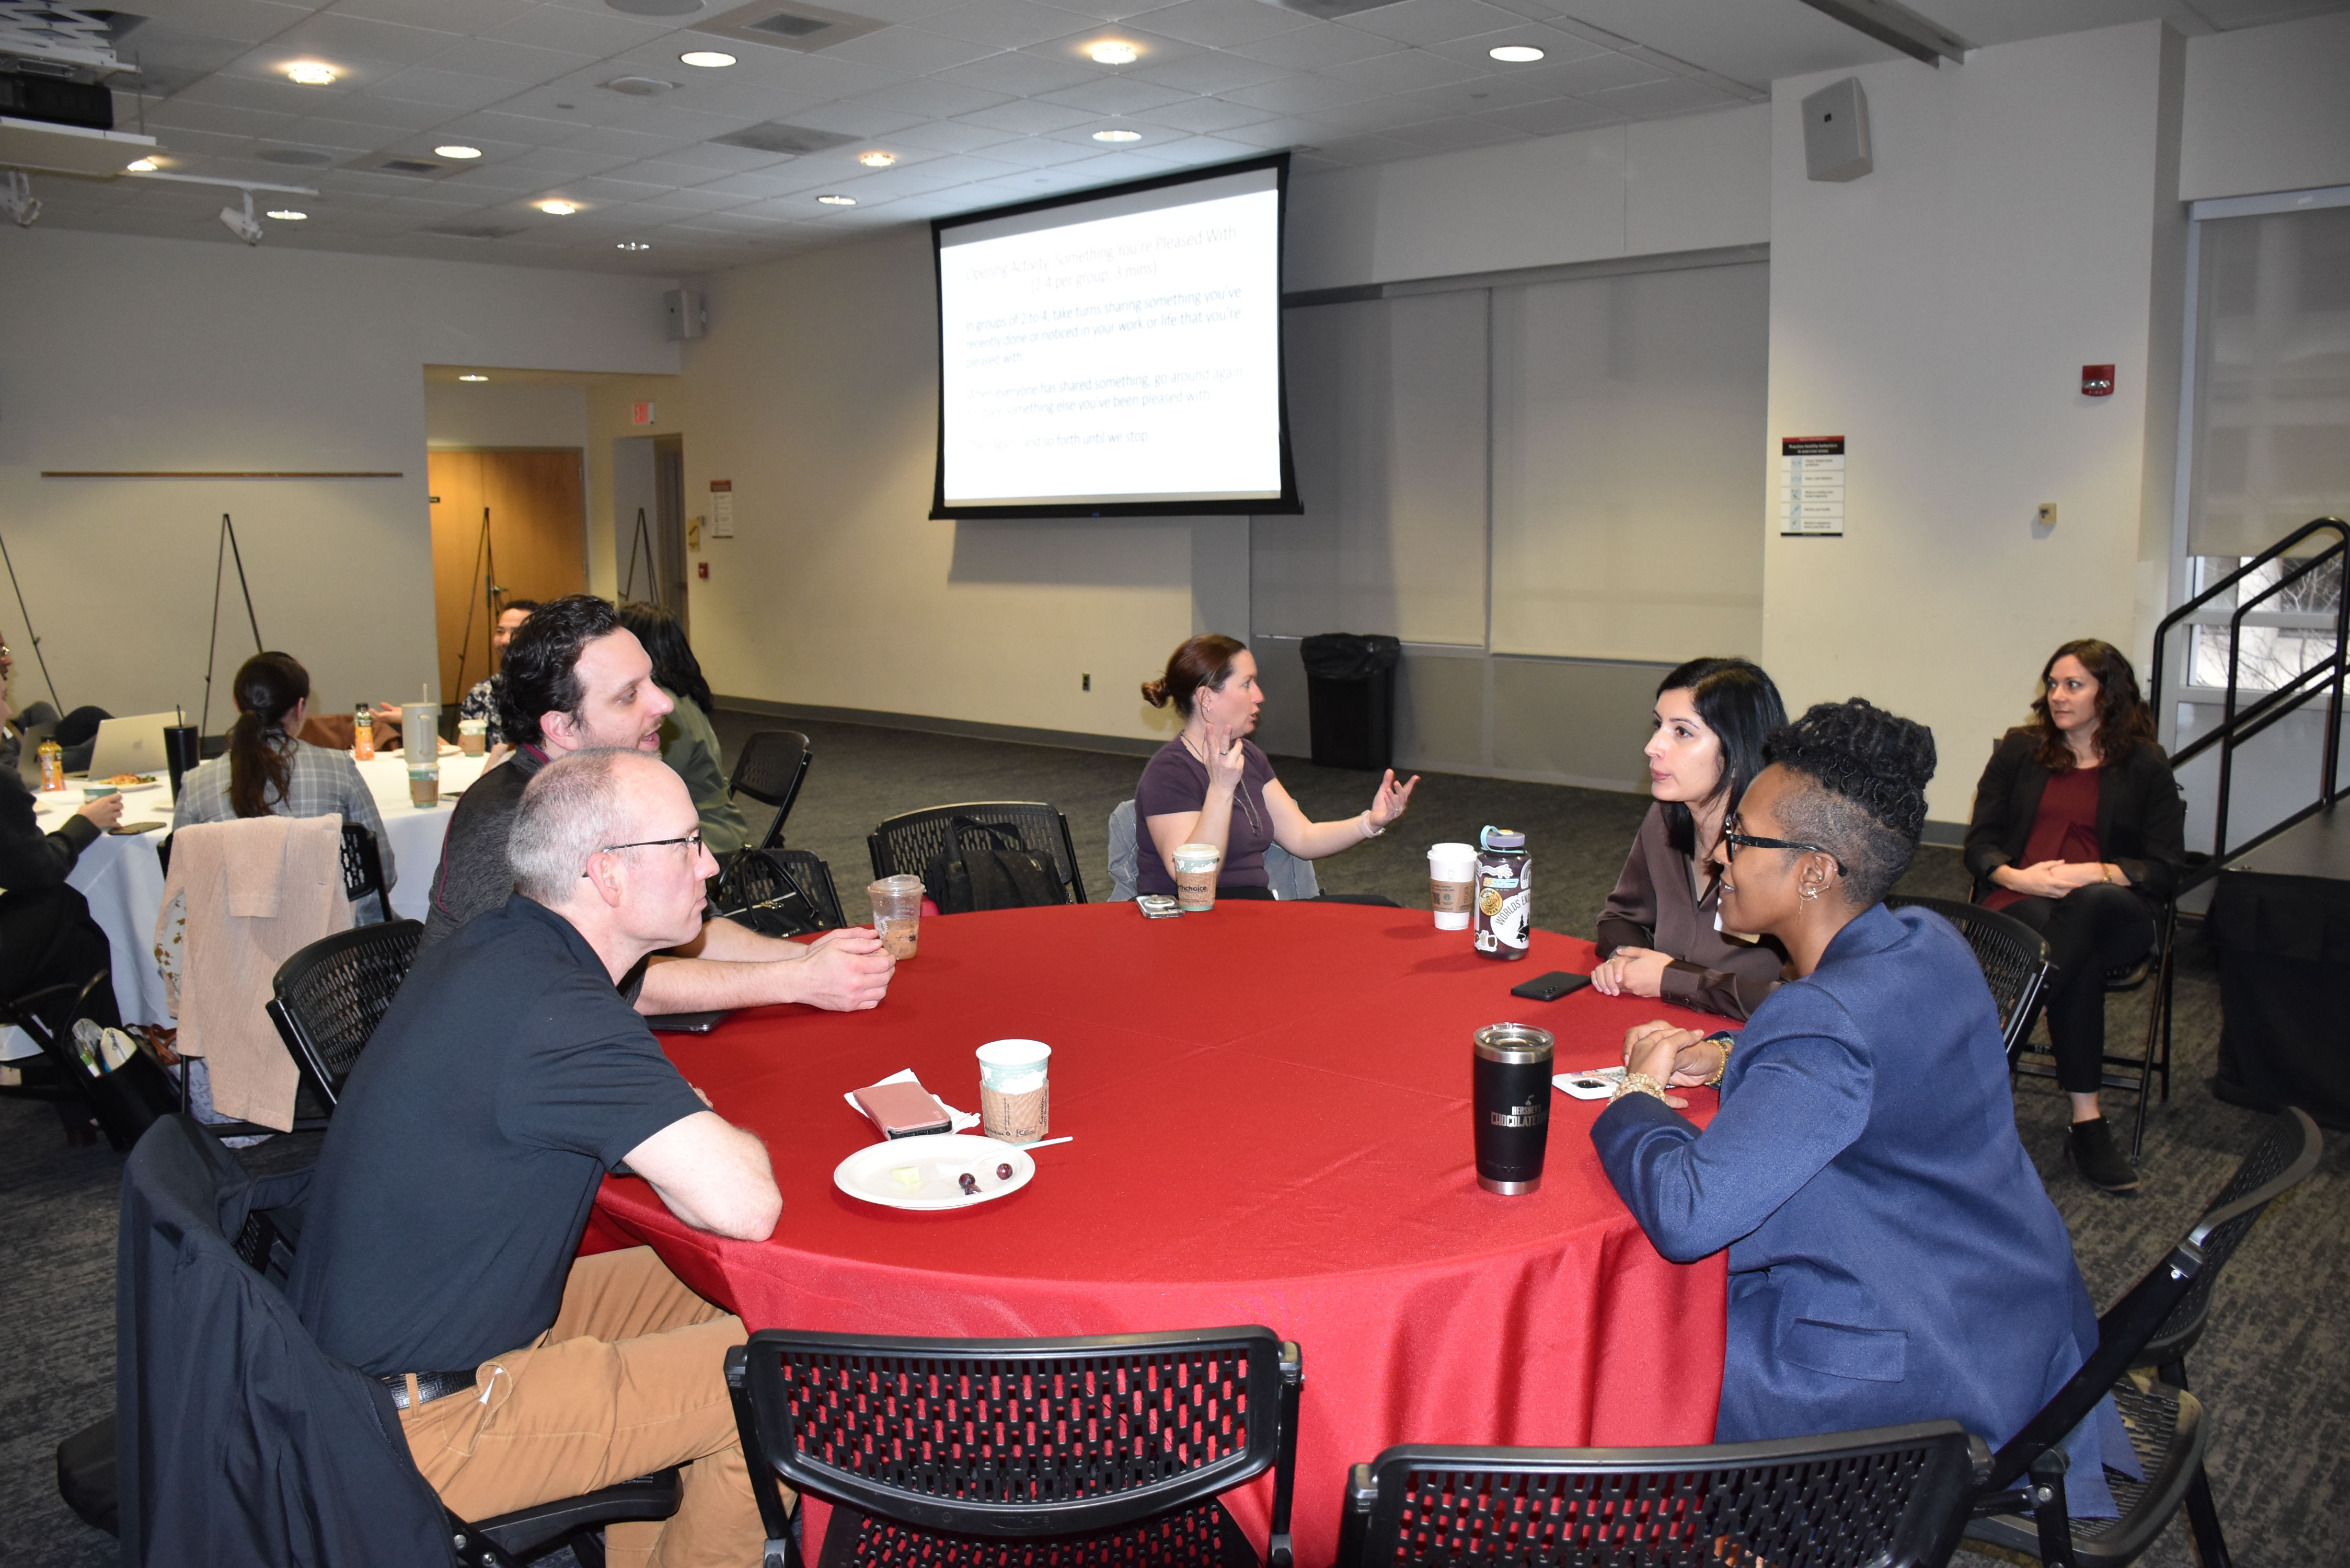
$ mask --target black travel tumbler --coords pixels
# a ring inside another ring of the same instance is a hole
[[[1503,1196],[1532,1193],[1540,1188],[1546,1151],[1554,1049],[1554,1036],[1540,1028],[1506,1023],[1482,1027],[1474,1033],[1472,1106],[1477,1175],[1480,1187]]]
[[[197,768],[201,762],[201,742],[197,726],[176,725],[166,726],[163,732],[171,793],[173,802],[177,801],[184,774]]]

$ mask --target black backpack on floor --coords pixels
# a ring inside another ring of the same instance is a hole
[[[1026,848],[1015,828],[955,816],[949,821],[948,847],[928,863],[922,876],[926,892],[946,914],[1066,903],[1066,895],[1052,856]]]

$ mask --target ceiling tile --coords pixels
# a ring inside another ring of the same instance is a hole
[[[492,165],[507,171],[532,172],[545,179],[567,179],[607,172],[630,162],[629,159],[562,148],[540,148]]]
[[[1149,13],[1139,21],[1152,30],[1191,43],[1212,47],[1234,47],[1317,25],[1312,17],[1257,0],[1184,0]]]
[[[854,14],[895,25],[918,23],[958,4],[961,0],[854,0]]]
[[[973,123],[1033,135],[1067,127],[1092,117],[1087,111],[1035,100],[1017,100],[961,117]]]
[[[225,103],[200,101],[183,98],[150,106],[146,118],[148,132],[166,140],[172,130],[195,130],[224,135],[247,136],[266,135],[299,122],[299,116],[269,110],[235,107]]]
[[[388,99],[442,105],[452,110],[481,109],[513,95],[517,84],[484,77],[421,66],[409,67],[384,79],[372,89],[376,95]]]
[[[496,26],[472,29],[479,36],[588,55],[600,58],[648,43],[672,30],[666,21],[626,16],[600,7],[594,12],[551,5],[536,5],[522,15]],[[395,0],[401,5],[414,0]],[[476,0],[463,0],[468,6]]]
[[[1124,73],[1127,77],[1200,94],[1221,93],[1277,78],[1291,69],[1229,52],[1203,51],[1179,60],[1138,66]]]
[[[1487,115],[1503,109],[1551,100],[1561,96],[1532,82],[1506,75],[1471,79],[1398,96],[1419,110],[1419,119],[1457,114]]]
[[[1029,169],[1043,169],[1070,162],[1090,156],[1095,150],[1090,141],[1082,147],[1040,137],[1025,139],[988,150],[990,159]]]
[[[354,151],[372,150],[409,133],[393,128],[361,124],[318,117],[293,121],[270,140],[289,146]]]
[[[950,156],[917,165],[926,171],[965,183],[1007,177],[1018,173],[1022,166],[992,157]]]
[[[359,124],[380,124],[406,130],[419,130],[440,125],[451,118],[452,110],[446,106],[382,98],[364,93],[353,93],[340,99],[321,111],[321,116]]]
[[[1327,132],[1325,127],[1300,117],[1288,117],[1231,129],[1220,133],[1222,139],[1259,149],[1273,150],[1318,143]]]
[[[538,84],[597,64],[593,57],[503,40],[459,39],[424,63],[436,69],[468,73],[516,83]]]
[[[824,101],[866,93],[907,79],[902,74],[845,59],[834,59],[827,55],[796,56],[758,74],[756,80],[781,89]]]
[[[288,60],[312,58],[332,66],[341,57],[400,64],[413,64],[442,50],[463,35],[459,33],[324,11],[265,39],[264,48]]]
[[[1509,27],[1523,18],[1477,0],[1401,0],[1398,3],[1357,14],[1335,25],[1357,28],[1412,45],[1424,47]]]
[[[352,92],[329,88],[305,88],[286,81],[250,77],[236,77],[224,73],[209,77],[174,96],[171,102],[187,101],[217,104],[224,107],[263,109],[299,116],[313,113],[339,112],[339,107],[356,96]]]
[[[574,181],[574,187],[584,199],[608,206],[636,202],[667,193],[665,187],[605,174]]]
[[[699,188],[686,188],[669,191],[660,195],[639,198],[629,203],[633,208],[671,213],[712,211],[738,203],[738,199]],[[624,175],[630,171],[621,171]]]
[[[1512,64],[1492,59],[1490,50],[1505,46],[1530,46],[1545,50],[1545,60],[1531,64],[1557,64],[1609,52],[1605,47],[1554,26],[1525,21],[1496,31],[1432,45],[1432,52],[1503,75],[1528,69],[1530,64]]]
[[[307,19],[316,8],[313,5],[286,3],[283,0],[146,0],[138,10],[152,19],[151,25],[255,42],[261,41]],[[394,4],[405,4],[405,0],[390,0]]]
[[[1197,98],[1144,111],[1134,117],[1142,121],[1172,127],[1195,133],[1212,133],[1276,117],[1274,112],[1216,99]]]
[[[844,100],[840,107],[876,108],[916,118],[950,119],[1016,101],[1006,95],[935,80],[923,80],[899,84]]]
[[[931,149],[948,153],[975,152],[1015,139],[1018,133],[956,119],[910,126],[889,133],[890,143]]]
[[[884,137],[921,122],[920,117],[858,99],[825,104],[795,115],[789,123],[859,138]]]
[[[1657,81],[1587,94],[1584,100],[1633,119],[1652,118],[1727,108],[1742,100],[1704,83],[1676,77]]]
[[[824,51],[830,58],[849,60],[907,76],[926,75],[980,59],[998,51],[996,47],[913,26],[893,26],[848,39]]]
[[[1489,74],[1467,64],[1424,50],[1413,49],[1332,66],[1324,75],[1376,89],[1382,93],[1401,93],[1471,78],[1482,78]]]
[[[1351,164],[1369,164],[1420,155],[1420,150],[1409,142],[1383,136],[1368,135],[1323,142],[1318,149],[1321,156]]]
[[[1177,89],[1129,78],[1109,78],[1044,95],[1038,101],[1087,110],[1100,116],[1130,113],[1181,101],[1191,96]]]
[[[1302,74],[1219,96],[1232,101],[1282,113],[1308,114],[1320,108],[1374,96],[1373,89],[1318,75]]]
[[[925,29],[1008,49],[1071,34],[1087,26],[1085,16],[1026,0],[968,0],[923,20]]]
[[[1563,63],[1542,62],[1505,75],[1508,79],[1516,79],[1562,96],[1583,94],[1666,78],[1668,73],[1620,54],[1607,53]]]
[[[1093,80],[1099,75],[1099,67],[1045,58],[1025,52],[993,53],[973,62],[937,72],[936,79],[1018,97],[1031,97]]]
[[[1334,25],[1324,25],[1234,47],[1230,52],[1283,68],[1297,70],[1319,69],[1342,61],[1394,52],[1404,47],[1394,40]]]
[[[626,155],[633,160],[658,156],[664,151],[677,144],[677,139],[615,127],[594,127],[573,134],[559,144],[591,151]]]
[[[1535,136],[1550,136],[1605,124],[1620,123],[1624,118],[1576,99],[1557,99],[1495,112],[1485,118]]]

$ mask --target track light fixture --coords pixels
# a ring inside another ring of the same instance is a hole
[[[20,227],[29,227],[37,220],[41,208],[40,201],[33,195],[30,176],[23,171],[11,169],[5,188],[0,188],[0,209]]]

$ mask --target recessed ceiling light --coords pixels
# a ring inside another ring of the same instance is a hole
[[[160,166],[156,161],[151,158],[141,158],[125,166],[127,172],[140,173],[155,171]]]
[[[306,221],[309,215],[302,211],[287,209],[268,210],[266,216],[274,220],[291,222]]]
[[[642,252],[652,248],[648,242],[624,241],[616,243],[616,249],[628,252]]]
[[[338,73],[328,66],[314,62],[301,62],[289,67],[286,73],[288,78],[298,85],[316,86],[332,85],[338,78]]]
[[[1092,133],[1092,139],[1098,141],[1113,143],[1127,143],[1141,140],[1141,133],[1131,130],[1111,129]]]
[[[484,154],[479,148],[460,144],[448,144],[435,147],[433,151],[439,156],[460,161],[468,161],[481,158]]]
[[[629,96],[657,96],[673,89],[678,84],[660,78],[640,76],[622,76],[602,83],[605,88]]]
[[[573,215],[580,210],[579,204],[561,200],[550,200],[536,203],[538,210],[550,215],[560,216]]]
[[[822,204],[845,207],[858,205],[856,198],[843,194],[821,194],[816,200]]]
[[[1536,47],[1521,45],[1498,47],[1489,50],[1489,57],[1494,60],[1508,63],[1531,63],[1545,58],[1545,51]]]
[[[1112,66],[1121,66],[1133,63],[1139,58],[1139,51],[1133,44],[1118,40],[1107,40],[1093,44],[1086,48],[1085,53],[1097,63]]]
[[[474,373],[464,373],[456,378],[462,382],[484,382],[489,379],[484,375]]]
[[[898,161],[897,155],[886,151],[875,151],[858,155],[857,161],[863,165],[874,169],[885,168],[894,165]]]
[[[713,68],[730,67],[737,63],[737,57],[723,52],[710,50],[695,50],[681,54],[679,57],[681,63],[696,67]]]

